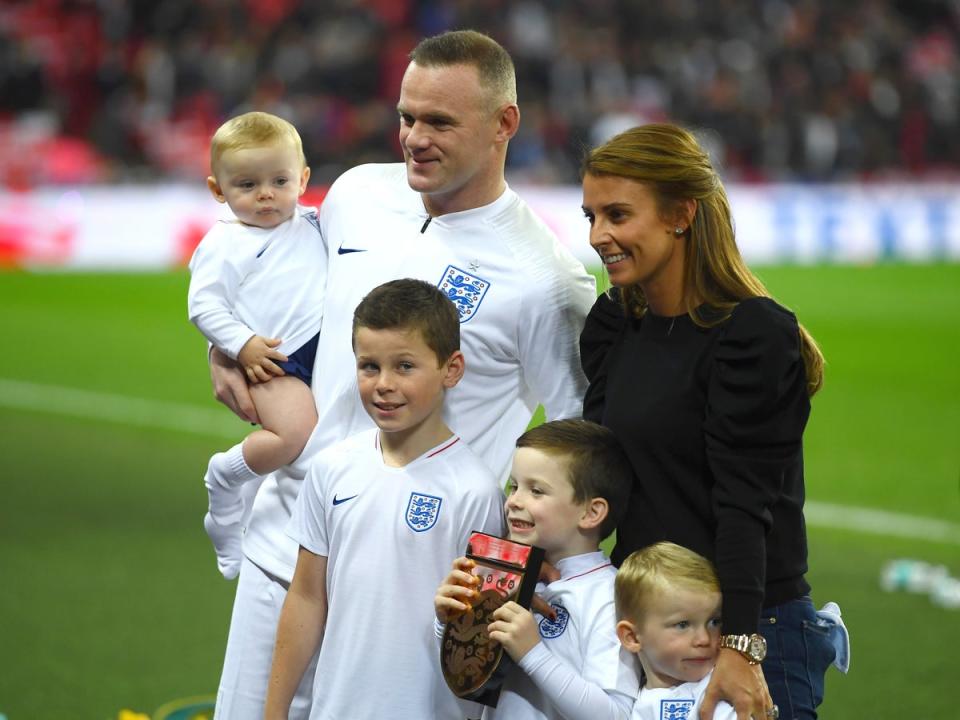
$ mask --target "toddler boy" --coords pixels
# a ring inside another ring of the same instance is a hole
[[[263,476],[297,459],[317,422],[317,412],[310,386],[323,303],[327,260],[315,209],[298,205],[310,176],[297,130],[286,120],[263,112],[250,112],[229,120],[216,131],[211,142],[211,175],[206,181],[216,201],[227,204],[235,217],[216,223],[197,248],[190,263],[189,316],[210,343],[238,362],[246,374],[261,426],[238,445],[211,458],[205,478],[210,504],[204,524],[216,548],[220,571],[229,579],[237,575],[242,523]]]
[[[660,542],[634,552],[625,559],[616,575],[617,634],[625,650],[638,656],[645,676],[632,716],[632,720],[695,720],[719,652],[721,629],[721,594],[719,580],[713,565],[697,553],[669,542]],[[713,720],[736,720],[736,711],[728,703],[721,701],[714,712]]]

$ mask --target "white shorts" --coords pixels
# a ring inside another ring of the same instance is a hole
[[[267,573],[244,557],[242,562],[233,610],[224,664],[216,701],[215,720],[262,720],[263,716],[278,622],[289,584]],[[290,708],[289,716],[290,720],[307,720],[310,712],[314,676],[316,672],[317,656],[315,655],[305,672]]]

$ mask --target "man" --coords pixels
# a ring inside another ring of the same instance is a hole
[[[284,533],[309,461],[317,451],[372,425],[357,398],[355,362],[350,348],[353,309],[370,289],[394,278],[413,277],[435,283],[459,307],[466,371],[463,381],[447,395],[444,414],[451,429],[466,441],[500,478],[505,475],[516,437],[522,433],[538,403],[543,403],[548,419],[579,416],[586,383],[579,366],[577,337],[595,297],[594,281],[504,181],[507,145],[519,127],[514,71],[509,55],[492,39],[472,31],[453,31],[422,41],[411,53],[398,104],[404,164],[366,165],[349,170],[333,184],[320,211],[320,227],[330,257],[327,292],[312,385],[318,408],[319,423],[299,460],[264,480],[243,538],[243,558],[217,706],[217,718],[262,718],[277,620],[295,566],[298,544]],[[217,396],[244,419],[257,420],[243,377],[214,350],[210,369]],[[289,717],[308,717],[313,673],[308,667]]]

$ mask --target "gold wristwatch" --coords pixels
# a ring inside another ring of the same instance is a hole
[[[761,663],[767,655],[767,644],[765,638],[757,633],[749,634],[735,635],[722,635],[720,639],[720,647],[732,649],[742,654],[752,666]]]

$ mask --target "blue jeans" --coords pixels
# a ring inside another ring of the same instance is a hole
[[[759,630],[767,642],[767,655],[762,667],[773,701],[779,706],[780,720],[816,720],[816,709],[823,701],[825,672],[835,658],[836,651],[830,637],[830,629],[818,624],[814,606],[809,597],[803,597],[762,611]]]

